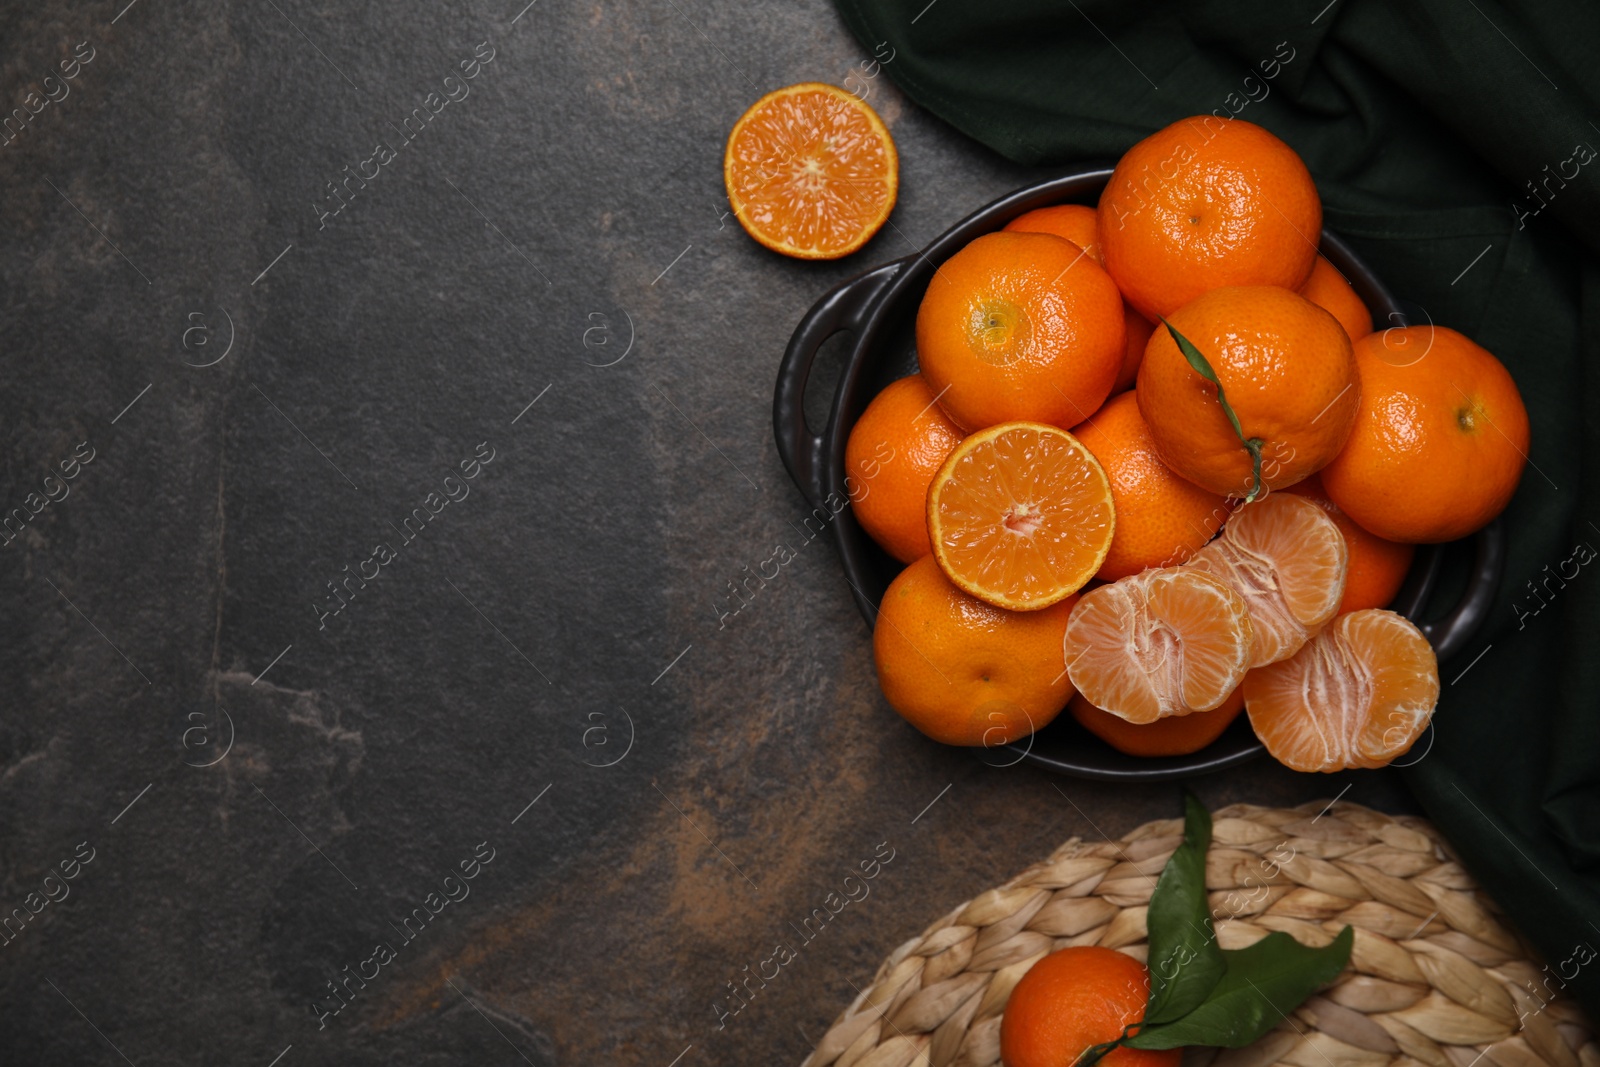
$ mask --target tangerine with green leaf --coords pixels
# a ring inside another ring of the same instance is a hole
[[[1361,388],[1350,339],[1333,315],[1294,292],[1270,286],[1213,289],[1180,308],[1152,335],[1137,377],[1138,404],[1161,458],[1178,474],[1214,493],[1244,498],[1257,491],[1249,441],[1261,452],[1261,485],[1273,489],[1289,486],[1326,466],[1343,448],[1355,424]],[[1172,336],[1174,330],[1189,341],[1217,380],[1210,382]],[[1237,418],[1237,429],[1228,416],[1229,407]]]
[[[1007,1067],[1072,1067],[1089,1048],[1122,1038],[1125,1028],[1142,1021],[1150,993],[1150,976],[1144,964],[1116,950],[1098,946],[1072,946],[1047,954],[1025,973],[1011,993],[1002,1018],[1000,1039],[1002,1063]],[[1182,1050],[1148,1051],[1119,1047],[1097,1061],[1104,1067],[1178,1067]]]

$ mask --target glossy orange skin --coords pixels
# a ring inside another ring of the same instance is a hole
[[[1005,1007],[1001,1023],[1000,1048],[1003,1067],[1071,1067],[1089,1047],[1119,1038],[1126,1026],[1141,1021],[1149,998],[1149,976],[1147,967],[1123,953],[1100,946],[1072,946],[1055,951],[1036,962],[1016,984]],[[1147,1051],[1124,1048],[1114,1049],[1099,1062],[1107,1067],[1178,1067],[1183,1050]]]
[[[920,373],[892,382],[873,399],[852,428],[845,452],[846,487],[858,522],[875,541],[901,562],[909,563],[932,551],[926,524],[926,496],[932,477],[964,436],[944,414]]]
[[[858,250],[881,228],[894,207],[898,192],[898,156],[892,137],[875,111],[855,95],[829,84],[813,82],[787,86],[764,95],[741,116],[730,132],[724,155],[725,190],[736,218],[749,235],[769,249],[800,259],[836,259]]]
[[[1263,482],[1274,489],[1294,484],[1328,464],[1345,444],[1354,425],[1361,389],[1348,335],[1330,313],[1291,291],[1276,286],[1212,289],[1172,314],[1167,320],[1207,358],[1240,422],[1245,436],[1263,441]],[[1138,404],[1164,461],[1178,473],[1211,492],[1244,498],[1253,483],[1251,459],[1217,400],[1217,390],[1189,365],[1167,329],[1154,332],[1137,376]]]
[[[1137,380],[1137,374],[1150,338],[1156,329],[1155,325],[1141,315],[1130,305],[1125,303],[1125,320],[1126,346],[1123,364],[1114,387],[1115,392],[1132,388]]]
[[[1284,491],[1303,496],[1315,503],[1331,518],[1344,537],[1349,553],[1345,590],[1336,614],[1369,608],[1386,608],[1399,591],[1414,559],[1415,546],[1386,540],[1365,530],[1339,508],[1327,494],[1319,474],[1311,477]]]
[[[1331,313],[1345,330],[1352,342],[1372,332],[1373,324],[1370,311],[1347,280],[1325,257],[1318,255],[1310,277],[1299,290],[1301,295]]]
[[[1109,551],[1095,578],[1109,582],[1151,567],[1180,565],[1215,535],[1229,514],[1226,498],[1205,490],[1174,473],[1157,455],[1153,440],[1139,410],[1136,394],[1131,391],[1114,396],[1096,415],[1073,431],[1100,463],[1109,481],[1116,515],[1115,531]]]
[[[1098,240],[1098,210],[1094,207],[1078,204],[1063,204],[1037,209],[1023,214],[1006,225],[1003,230],[1017,232],[1031,232],[1052,234],[1072,242],[1082,248],[1099,263],[1103,262]]]
[[[954,423],[970,433],[1006,421],[1034,421],[1067,428],[1098,409],[1109,394],[1125,357],[1125,330],[1121,296],[1105,270],[1077,245],[1049,234],[1001,231],[980,236],[938,267],[917,314],[916,333],[920,369]]]
[[[1051,722],[1075,692],[1062,667],[1062,640],[1076,595],[1043,610],[1021,613],[993,607],[955,588],[929,554],[909,565],[890,585],[883,598],[874,631],[873,646],[880,687],[891,706],[921,732],[941,743],[963,746],[991,746],[1010,743]]]
[[[1069,204],[1047,207],[1028,212],[1007,224],[1004,230],[1055,234],[1080,246],[1098,262],[1104,265],[1098,237],[1098,210],[1085,205]],[[1124,360],[1113,390],[1120,391],[1132,386],[1149,337],[1154,328],[1151,322],[1124,300],[1126,343]]]
[[[1168,315],[1204,292],[1221,287],[1271,285],[1297,290],[1311,274],[1322,225],[1321,203],[1309,171],[1294,150],[1271,133],[1251,123],[1205,115],[1180,120],[1134,145],[1119,161],[1099,201],[1099,236],[1105,265],[1127,299],[1149,319]]]
[[[1138,757],[1156,757],[1186,755],[1203,749],[1221,735],[1245,707],[1242,685],[1230,695],[1220,707],[1207,712],[1197,712],[1182,716],[1171,716],[1146,724],[1134,724],[1094,706],[1081,693],[1074,696],[1069,705],[1069,712],[1079,724],[1118,751]]]
[[[1368,335],[1354,346],[1362,382],[1360,404],[1349,441],[1323,472],[1323,483],[1330,498],[1360,526],[1390,541],[1433,543],[1458,539],[1484,526],[1505,508],[1517,488],[1529,448],[1529,420],[1511,373],[1490,353],[1460,333],[1445,327],[1422,326],[1390,329]]]

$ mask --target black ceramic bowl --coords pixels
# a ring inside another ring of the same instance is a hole
[[[774,402],[774,425],[779,453],[796,484],[815,508],[846,501],[844,454],[849,432],[866,404],[889,382],[916,371],[914,317],[936,267],[980,234],[995,231],[1027,211],[1058,203],[1095,203],[1112,167],[1094,166],[1012,192],[963,219],[920,253],[887,263],[835,287],[815,304],[794,331],[778,373]],[[1210,772],[1244,763],[1264,752],[1243,715],[1206,749],[1182,757],[1140,758],[1120,753],[1086,731],[1065,713],[1026,740],[1002,748],[978,750],[986,761],[999,765],[1028,761],[1064,774],[1097,779],[1155,781]],[[1435,618],[1423,618],[1438,585],[1448,546],[1421,546],[1406,582],[1391,608],[1417,621],[1443,661],[1462,649],[1484,622],[1504,565],[1504,532],[1498,520],[1474,536],[1459,599]],[[902,566],[868,538],[846,506],[831,523],[846,580],[863,615],[872,625],[883,592]],[[1407,316],[1372,271],[1338,238],[1324,230],[1320,251],[1348,278],[1379,324],[1404,325]],[[807,383],[820,347],[841,331],[850,337],[825,428],[819,435],[810,428],[803,409]]]

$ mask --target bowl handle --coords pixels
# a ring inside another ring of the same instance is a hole
[[[837,286],[821,297],[800,322],[789,342],[778,371],[773,408],[774,431],[779,455],[794,482],[813,506],[821,506],[825,495],[822,483],[824,464],[822,436],[812,431],[805,417],[804,402],[806,388],[815,359],[822,345],[839,332],[858,333],[881,292],[900,271],[906,260],[894,260]]]

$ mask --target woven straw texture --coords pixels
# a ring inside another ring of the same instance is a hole
[[[1255,1044],[1238,1050],[1189,1050],[1184,1067],[1474,1067],[1600,1067],[1600,1047],[1554,971],[1535,963],[1425,820],[1385,815],[1353,805],[1317,802],[1286,810],[1237,805],[1216,812],[1206,878],[1220,944],[1237,949],[1279,929],[1310,945],[1326,944],[1347,923],[1356,929],[1350,968]],[[1012,988],[1033,963],[1052,950],[1073,945],[1103,945],[1146,959],[1146,908],[1157,877],[1182,836],[1181,819],[1148,823],[1115,842],[1085,843],[1074,837],[1044,862],[958,908],[895,951],[819,1043],[803,1067],[988,1067],[999,1062],[1001,1017]]]

